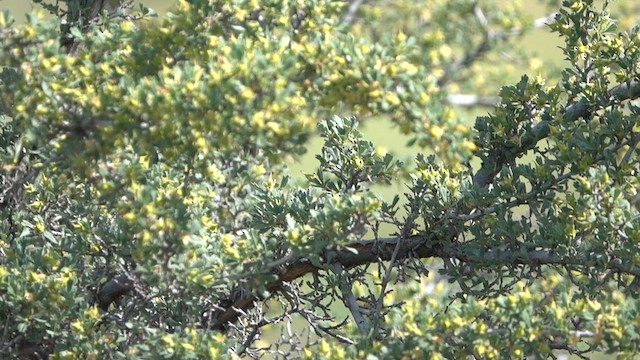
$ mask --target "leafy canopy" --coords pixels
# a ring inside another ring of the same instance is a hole
[[[341,2],[318,0],[278,1],[179,1],[168,15],[152,20],[153,11],[88,0],[71,0],[43,4],[55,19],[34,12],[19,26],[6,11],[0,14],[0,143],[0,314],[3,320],[0,355],[27,358],[209,358],[268,355],[334,359],[375,357],[492,358],[546,357],[561,349],[581,356],[596,351],[633,355],[640,347],[638,293],[640,225],[637,204],[640,128],[636,98],[640,97],[640,33],[613,20],[607,7],[588,1],[564,1],[557,13],[535,22],[521,5],[489,1]],[[516,39],[544,23],[562,39],[566,68],[556,70],[525,52],[505,60]],[[403,163],[365,139],[357,129],[358,121],[377,122],[381,116],[393,122],[411,144],[426,153]],[[489,116],[478,117],[472,130],[459,111],[460,88],[475,94],[473,105],[494,104],[491,88],[518,71],[509,61],[524,63],[532,73],[502,87]],[[315,130],[324,140],[316,169],[301,180],[289,178],[288,164],[306,151]],[[377,192],[394,181],[404,183],[403,193],[387,200]]]

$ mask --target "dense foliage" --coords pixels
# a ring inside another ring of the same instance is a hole
[[[549,357],[558,349],[582,356],[598,351],[630,356],[640,350],[640,269],[638,208],[640,120],[640,32],[630,16],[614,21],[606,4],[575,0],[546,4],[558,12],[536,21],[517,3],[459,0],[340,2],[325,0],[180,0],[170,13],[157,20],[150,9],[103,4],[102,0],[42,1],[52,19],[33,12],[24,24],[16,24],[8,12],[0,13],[0,144],[0,357],[36,359],[212,358],[271,355],[316,358],[520,358],[530,355]],[[357,128],[358,122],[391,120],[422,155],[403,163],[365,139]],[[540,26],[562,37],[566,68],[555,70],[526,51],[514,52],[513,42]],[[317,132],[324,140],[315,170],[302,179],[290,179],[287,165],[307,151],[310,137]],[[489,115],[477,118],[473,129],[459,112],[461,89],[476,96],[463,98],[478,106],[493,105],[498,86],[503,85]],[[403,183],[404,193],[387,200],[377,191],[389,183]],[[631,15],[634,6],[620,2],[615,9]],[[519,71],[529,72],[512,83],[505,82]]]

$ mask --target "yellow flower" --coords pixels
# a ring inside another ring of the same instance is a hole
[[[38,221],[35,225],[35,228],[38,233],[43,233],[45,231],[45,227],[44,223]]]
[[[96,321],[100,319],[101,318],[99,309],[98,309],[96,305],[95,305],[90,308],[86,310],[85,311],[85,315],[87,318],[88,319],[92,321]]]
[[[455,117],[455,112],[451,109],[449,108],[445,110],[443,114],[443,119],[446,121],[450,121],[454,119]]]
[[[353,158],[354,166],[358,169],[362,169],[364,166],[364,162],[362,158],[358,156],[357,156]]]
[[[375,151],[375,155],[379,157],[383,157],[388,153],[388,149],[384,147],[378,146],[376,146]]]
[[[383,92],[379,89],[376,89],[369,91],[369,95],[372,99],[376,99],[382,96]]]
[[[174,346],[174,342],[173,338],[169,335],[165,335],[161,338],[163,342],[163,343],[169,347],[173,347]]]
[[[435,125],[434,125],[430,127],[429,132],[430,135],[437,139],[440,139],[444,133],[444,129],[442,127]]]
[[[214,165],[210,165],[207,169],[208,178],[212,181],[219,184],[223,183],[225,181],[225,177],[223,173]]]
[[[255,95],[255,93],[250,88],[246,87],[240,92],[240,96],[245,100],[249,100],[253,98]]]
[[[127,222],[131,223],[136,220],[136,215],[132,212],[127,212],[123,217]]]
[[[467,140],[463,140],[461,144],[461,146],[462,148],[471,152],[472,152],[478,149],[475,143],[471,141]]]
[[[215,277],[211,274],[203,274],[200,278],[200,282],[204,284],[211,284],[214,278]]]
[[[70,324],[72,329],[74,333],[78,333],[80,334],[84,332],[84,327],[82,322],[78,320],[76,321],[75,321]]]
[[[439,50],[441,56],[446,59],[450,58],[453,52],[453,51],[450,47],[446,45],[442,45]]]
[[[400,104],[400,100],[397,94],[392,92],[388,93],[387,93],[385,97],[385,100],[392,105],[396,106]]]
[[[225,247],[230,247],[233,243],[233,235],[229,233],[225,234],[223,234],[220,238],[221,245]]]

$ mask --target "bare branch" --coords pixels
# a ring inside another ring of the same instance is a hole
[[[474,13],[483,30],[483,38],[479,45],[474,49],[468,52],[460,59],[449,66],[441,77],[437,81],[437,85],[441,87],[445,85],[451,81],[451,75],[457,73],[461,68],[469,66],[484,54],[490,50],[491,48],[490,42],[493,40],[495,35],[490,30],[486,18],[477,3],[474,6]]]
[[[524,34],[525,28],[516,28],[509,31],[498,33],[494,32],[489,28],[487,19],[479,6],[475,3],[473,11],[475,16],[483,31],[483,39],[475,48],[465,53],[463,57],[449,66],[443,75],[438,79],[437,84],[442,87],[451,81],[451,76],[463,68],[469,66],[493,48],[493,43]],[[555,18],[556,13],[551,14],[534,20],[533,25],[528,29],[536,29],[547,25]]]
[[[369,333],[370,327],[368,323],[364,317],[355,297],[353,294],[350,281],[345,277],[347,276],[341,263],[336,263],[332,265],[336,274],[336,275],[342,277],[337,281],[339,281],[339,285],[343,298],[344,303],[345,303],[353,316],[357,326],[361,333],[365,335]]]
[[[347,8],[347,12],[342,16],[341,22],[345,24],[350,24],[354,21],[356,17],[355,16],[359,8],[365,1],[366,0],[350,0]]]
[[[424,235],[417,235],[407,239],[395,238],[361,241],[354,243],[350,246],[358,252],[344,249],[329,251],[326,257],[333,260],[329,264],[339,263],[346,269],[380,260],[389,261],[393,259],[395,254],[397,259],[404,259],[410,256],[425,258],[457,259],[463,262],[480,262],[489,264],[515,267],[519,265],[586,266],[594,266],[599,264],[603,267],[615,272],[640,276],[640,267],[634,265],[629,261],[609,257],[599,253],[586,253],[578,256],[574,255],[562,255],[550,250],[534,250],[516,253],[508,250],[495,250],[487,249],[471,251],[465,247],[443,247],[441,241],[428,240]],[[267,289],[276,290],[283,281],[290,281],[311,272],[323,270],[312,265],[306,259],[302,259],[287,268],[278,280],[268,284]],[[253,294],[247,297],[240,299],[225,311],[220,313],[213,328],[223,331],[226,323],[234,322],[240,313],[232,308],[248,310],[257,298]]]
[[[373,336],[377,336],[377,332],[379,327],[380,319],[382,315],[382,309],[387,286],[391,277],[391,271],[396,262],[401,245],[401,241],[402,240],[398,239],[392,255],[390,261],[390,263],[385,272],[382,282],[378,299],[377,299],[375,312],[373,316],[374,320],[374,331]]]
[[[474,107],[476,106],[493,107],[500,103],[500,98],[496,96],[483,96],[468,94],[448,94],[447,97],[447,101],[449,104],[464,107]]]
[[[633,153],[635,153],[637,146],[640,141],[640,134],[634,134],[629,142],[629,147],[625,153],[623,157],[619,163],[619,167],[628,163]]]

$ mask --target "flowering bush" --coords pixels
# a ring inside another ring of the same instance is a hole
[[[0,356],[31,359],[208,358],[259,356],[322,358],[497,358],[548,357],[558,349],[582,356],[595,350],[632,356],[640,348],[638,294],[640,226],[637,204],[639,160],[640,34],[629,15],[634,5],[622,2],[614,9],[628,15],[618,22],[591,1],[564,1],[560,10],[536,21],[518,4],[488,1],[369,1],[290,0],[181,1],[164,17],[154,20],[152,10],[94,0],[43,2],[54,18],[32,13],[25,24],[17,25],[8,12],[0,13],[0,143],[0,315],[1,321]],[[388,118],[423,155],[403,163],[365,139],[356,125]],[[543,60],[513,51],[515,40],[536,28],[545,28],[562,37],[566,68],[555,71]],[[288,164],[308,149],[310,136],[317,132],[324,140],[316,169],[301,180],[289,179]],[[471,129],[460,110],[467,105],[492,107]],[[375,191],[386,184],[404,182],[405,193],[387,201]],[[519,70],[531,73],[508,83]],[[499,98],[491,96],[501,80]]]

